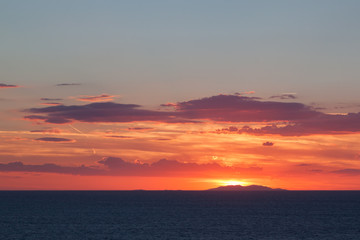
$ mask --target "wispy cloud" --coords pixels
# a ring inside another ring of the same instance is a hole
[[[347,169],[344,169],[333,171],[333,173],[347,175],[360,175],[360,169],[356,169],[351,168]]]
[[[41,103],[41,105],[54,106],[62,105],[62,103],[54,102],[43,102],[45,103]]]
[[[115,97],[119,97],[116,95],[102,94],[100,95],[94,96],[84,95],[76,97],[74,97],[74,98],[80,101],[91,102],[97,102],[112,101]]]
[[[124,139],[131,139],[135,138],[130,136],[116,135],[109,135],[105,137],[111,138]]]
[[[40,100],[45,101],[61,101],[64,99],[60,98],[40,98]]]
[[[8,84],[0,83],[0,88],[17,88],[21,86],[18,85],[12,85]]]
[[[277,99],[275,98],[284,100],[289,99],[296,99],[297,97],[295,93],[283,93],[285,94],[275,95],[268,98],[273,99]]]
[[[75,142],[75,140],[66,138],[49,137],[42,137],[44,138],[39,138],[35,139],[36,141],[47,142]]]
[[[145,131],[152,130],[155,128],[143,127],[132,127],[128,128],[128,130],[133,131]]]
[[[78,86],[83,84],[80,83],[59,83],[61,84],[57,84],[55,85],[61,87],[64,86]]]

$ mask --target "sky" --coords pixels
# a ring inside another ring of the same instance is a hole
[[[360,2],[353,0],[237,1],[227,0],[164,1],[66,0],[62,1],[42,0],[0,0],[0,190],[200,190],[226,185],[258,185],[295,190],[360,190],[360,101],[359,97],[360,79]]]

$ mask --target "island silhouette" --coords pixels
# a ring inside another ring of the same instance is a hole
[[[276,188],[272,188],[264,186],[258,185],[251,185],[247,186],[237,185],[229,185],[225,186],[222,186],[214,188],[209,189],[206,191],[286,191],[286,189]]]

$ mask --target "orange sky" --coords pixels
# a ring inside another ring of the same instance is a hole
[[[76,121],[60,124],[47,123],[40,119],[28,121],[19,119],[18,121],[24,121],[27,130],[1,131],[1,156],[2,161],[0,177],[4,180],[0,182],[0,189],[109,189],[113,190],[148,189],[156,190],[167,189],[198,190],[216,187],[221,185],[236,184],[249,185],[254,184],[287,189],[302,190],[359,189],[360,154],[357,140],[360,134],[342,131],[331,133],[315,134],[307,133],[303,136],[260,133],[252,134],[238,132],[245,125],[257,129],[274,124],[289,124],[276,121],[258,122],[228,122],[202,119],[197,122],[177,123],[170,123],[150,121],[120,122],[103,122],[90,123]],[[232,106],[227,111],[233,112],[238,106]]]
[[[80,1],[6,1],[0,4],[1,39],[0,50],[0,189],[173,189],[200,190],[228,184],[255,184],[278,188],[311,190],[316,189],[360,189],[360,101],[359,97],[360,81],[360,1],[296,1],[289,3],[285,1],[104,1],[87,0],[85,5]]]

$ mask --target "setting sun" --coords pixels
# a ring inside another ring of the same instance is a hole
[[[236,185],[240,185],[245,186],[249,185],[249,183],[244,181],[230,180],[218,180],[220,181],[216,181],[221,185],[225,186]]]

